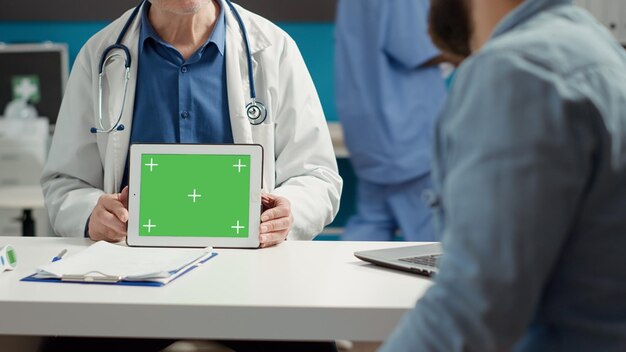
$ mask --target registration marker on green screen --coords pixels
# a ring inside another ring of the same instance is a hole
[[[140,203],[139,236],[208,237],[221,237],[244,238],[248,237],[249,204],[250,200],[250,155],[165,154],[143,154],[141,158]]]

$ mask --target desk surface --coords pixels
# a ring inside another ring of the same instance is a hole
[[[353,251],[408,245],[400,242],[306,242],[288,241],[276,247],[258,250],[218,249],[219,255],[202,266],[164,287],[140,287],[55,283],[19,282],[22,278],[66,248],[71,256],[92,243],[84,239],[0,237],[0,245],[13,244],[18,258],[18,270],[0,274],[0,333],[12,335],[52,335],[191,338],[314,340],[347,339],[358,341],[383,341],[406,311],[414,306],[415,302],[430,285],[430,281],[419,276],[378,267],[362,262],[353,256]]]
[[[44,208],[44,199],[41,186],[39,185],[23,185],[21,186],[4,186],[0,187],[0,208],[17,209],[29,209]]]

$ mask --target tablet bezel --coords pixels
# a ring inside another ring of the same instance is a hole
[[[126,241],[129,246],[162,247],[202,247],[255,248],[259,248],[259,229],[261,210],[261,200],[263,157],[263,147],[258,144],[230,144],[226,145],[204,144],[133,144],[130,149],[129,178],[129,210],[128,233]],[[141,158],[142,154],[190,154],[213,155],[250,155],[250,199],[248,224],[256,224],[249,225],[248,238],[208,237],[148,236],[139,236],[140,192],[141,166]]]

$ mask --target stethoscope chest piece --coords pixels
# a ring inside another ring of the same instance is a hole
[[[254,100],[246,106],[246,111],[247,117],[251,125],[258,125],[263,123],[266,119],[267,115],[267,111],[265,107],[262,103],[257,102]]]

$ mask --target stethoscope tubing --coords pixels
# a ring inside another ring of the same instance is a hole
[[[99,128],[93,127],[90,129],[91,133],[111,133],[117,131],[121,131],[125,129],[124,125],[120,123],[124,110],[130,77],[131,58],[130,51],[122,42],[131,24],[135,19],[140,9],[144,4],[146,0],[142,0],[140,4],[135,8],[129,17],[121,31],[115,43],[104,50],[100,58],[98,76],[98,122]],[[115,123],[109,128],[104,128],[103,105],[103,96],[102,81],[105,74],[105,65],[111,58],[122,55],[119,54],[107,55],[114,50],[122,50],[124,54],[125,64],[124,90],[122,104]],[[253,71],[251,52],[246,28],[240,15],[230,0],[224,0],[229,7],[239,26],[244,40],[248,70],[250,98],[250,103],[246,105],[246,113],[250,123],[256,125],[263,123],[267,115],[267,111],[264,105],[256,100],[256,94]]]
[[[243,37],[246,50],[247,61],[248,65],[249,86],[250,92],[250,96],[252,101],[256,101],[256,94],[254,80],[251,52],[250,50],[248,37],[247,35],[247,31],[240,15],[230,0],[225,0],[234,16],[242,32]]]

